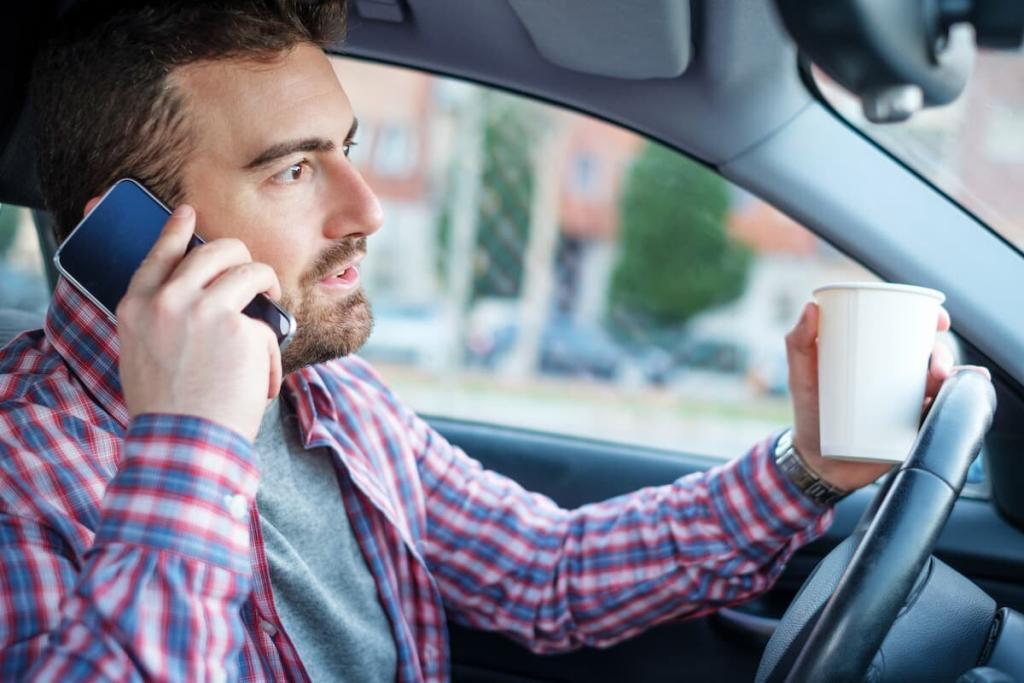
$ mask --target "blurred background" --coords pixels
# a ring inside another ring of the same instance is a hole
[[[359,116],[358,144],[351,157],[384,203],[385,225],[370,241],[362,275],[375,312],[375,330],[363,352],[407,402],[422,413],[731,457],[791,419],[783,338],[816,285],[839,280],[870,280],[873,276],[782,214],[698,164],[635,133],[579,114],[483,87],[376,64],[339,59],[334,63]]]

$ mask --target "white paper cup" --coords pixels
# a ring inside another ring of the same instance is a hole
[[[900,463],[907,457],[918,433],[930,355],[935,342],[939,308],[946,297],[937,290],[907,285],[878,283],[839,283],[817,288],[813,293],[820,310],[818,348],[821,455],[832,458]]]

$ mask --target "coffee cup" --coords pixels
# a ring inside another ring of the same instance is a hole
[[[822,455],[829,458],[898,463],[907,457],[917,436],[921,419],[930,355],[934,346],[939,310],[946,296],[937,290],[902,284],[853,282],[827,285],[813,291],[820,310],[818,340],[820,443]]]

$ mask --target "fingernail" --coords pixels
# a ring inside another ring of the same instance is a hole
[[[174,217],[179,218],[187,218],[193,215],[194,211],[191,206],[186,204],[182,204],[175,209],[173,213]]]

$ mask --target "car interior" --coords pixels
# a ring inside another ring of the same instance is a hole
[[[818,4],[791,0],[578,0],[352,0],[346,40],[331,50],[349,57],[482,84],[593,116],[673,148],[775,207],[884,280],[917,284],[945,291],[962,362],[990,368],[992,382],[970,373],[949,381],[926,421],[912,457],[898,473],[841,501],[829,532],[794,555],[772,591],[749,603],[661,627],[609,649],[540,657],[499,636],[451,626],[453,680],[463,682],[604,681],[953,681],[973,668],[987,666],[1024,681],[1024,311],[1024,255],[1018,247],[836,112],[820,91],[811,69],[819,69],[860,98],[868,119],[894,121],[955,100],[970,77],[969,59],[976,50],[1021,49],[1024,9],[1015,2],[877,3],[849,0]],[[675,452],[472,421],[427,415],[432,426],[484,464],[571,508],[713,467],[707,453],[689,451],[684,433]],[[31,208],[44,256],[56,250],[33,169],[31,108],[25,93],[34,46],[73,0],[10,2],[0,12],[8,36],[0,48],[0,202]],[[928,56],[937,36],[965,23],[975,27],[972,44],[937,61]],[[38,313],[0,311],[0,346],[22,330],[41,326]],[[990,489],[984,496],[961,496],[968,467],[982,450]]]

